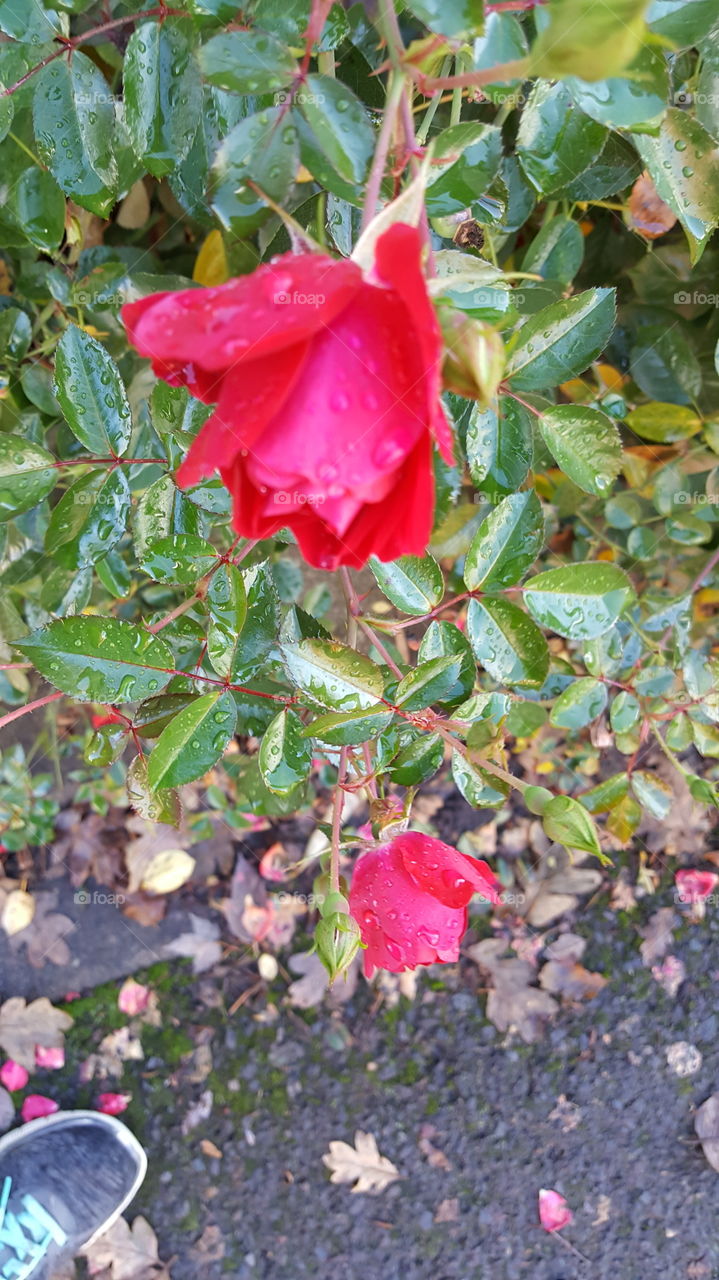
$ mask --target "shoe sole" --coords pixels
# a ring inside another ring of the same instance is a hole
[[[57,1113],[28,1122],[0,1138],[0,1162],[6,1153],[30,1135],[70,1126],[78,1120],[91,1120],[94,1124],[101,1123],[131,1152],[138,1164],[138,1174],[130,1190],[121,1203],[82,1246],[83,1250],[90,1246],[114,1224],[134,1198],[145,1178],[148,1166],[147,1155],[138,1141],[128,1128],[115,1118],[93,1110],[76,1110]]]

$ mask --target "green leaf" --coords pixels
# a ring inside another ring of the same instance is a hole
[[[702,371],[696,354],[688,339],[675,322],[668,327],[666,323],[643,325],[630,352],[630,372],[639,387],[652,400],[684,404],[699,397],[702,389]]]
[[[299,163],[299,152],[297,130],[294,124],[284,116],[283,107],[272,107],[251,116],[237,124],[223,141],[213,163],[210,180],[210,201],[214,211],[225,228],[239,236],[246,236],[261,226],[271,212],[263,197],[247,184],[250,179],[261,192],[278,202],[284,200],[294,179]]]
[[[633,594],[631,582],[623,570],[611,563],[575,563],[546,571],[529,580],[524,587],[524,601],[537,622],[560,635],[575,640],[591,639],[608,631],[620,616]]]
[[[55,486],[58,476],[52,455],[38,445],[18,435],[0,434],[0,522],[8,520],[37,505]]]
[[[196,534],[200,524],[199,512],[187,496],[178,489],[170,475],[163,475],[146,490],[137,506],[134,519],[134,543],[137,560],[142,565],[151,546],[172,533]]]
[[[473,808],[494,807],[502,806],[509,791],[509,785],[488,772],[456,750],[452,756],[452,777],[462,796]]]
[[[542,816],[542,823],[545,833],[549,839],[565,845],[568,849],[576,849],[593,854],[603,861],[609,861],[602,852],[597,831],[593,821],[586,809],[577,801],[567,795],[554,796],[547,804]]]
[[[457,654],[449,654],[423,662],[401,680],[395,692],[395,703],[406,711],[412,712],[426,708],[432,704],[446,699],[455,689],[460,676],[464,656]]]
[[[702,420],[693,410],[685,406],[671,403],[652,403],[639,406],[626,415],[626,423],[634,433],[642,438],[666,444],[690,438],[702,429]]]
[[[154,790],[179,786],[203,776],[222,756],[235,731],[236,709],[232,694],[227,691],[218,691],[200,697],[179,713],[163,731],[149,758],[147,774],[149,784]]]
[[[381,703],[375,706],[346,713],[328,713],[319,717],[303,729],[304,737],[315,738],[324,743],[340,746],[347,745],[358,745],[377,737],[388,727],[394,714]]]
[[[646,17],[650,30],[681,48],[690,47],[710,32],[716,22],[717,14],[715,0],[651,0]]]
[[[508,496],[500,501],[477,531],[466,557],[464,573],[465,583],[470,592],[481,588],[491,592],[516,583],[534,562],[540,552],[544,538],[544,517],[539,499],[533,489]]]
[[[467,620],[467,634],[478,661],[496,682],[523,687],[540,687],[545,680],[549,667],[549,652],[546,640],[534,622],[519,608],[507,600],[487,598],[481,601],[476,599],[470,601]]]
[[[210,614],[210,621],[207,633],[207,655],[218,675],[225,678],[230,677],[235,663],[239,639],[247,616],[247,595],[244,580],[240,571],[234,564],[221,564],[213,574],[208,585],[206,600]]]
[[[361,183],[365,176],[375,146],[375,134],[363,104],[345,84],[333,77],[312,74],[306,77],[299,100],[300,109],[328,159],[342,178],[351,183]]]
[[[565,83],[575,103],[588,115],[600,123],[612,129],[632,130],[640,127],[655,127],[665,112],[669,93],[669,74],[666,59],[660,50],[645,45],[622,76],[592,82],[571,76]]]
[[[607,685],[598,680],[589,677],[578,679],[571,684],[558,696],[550,713],[550,723],[557,727],[573,730],[583,728],[603,713],[607,704]]]
[[[35,3],[31,8],[22,0],[0,0],[0,29],[13,39],[31,44],[40,44],[53,40],[59,35],[67,34],[66,19],[63,15],[55,13]]]
[[[46,533],[45,546],[59,564],[66,568],[80,568],[94,564],[105,556],[123,535],[130,510],[130,493],[127,478],[120,467],[106,471],[95,469],[81,477],[70,486],[53,510]]]
[[[635,145],[654,182],[658,195],[676,214],[687,233],[692,262],[696,262],[701,255],[711,233],[719,223],[719,150],[714,140],[701,124],[688,113],[677,108],[669,108],[658,136],[636,135]]]
[[[140,736],[151,739],[157,738],[180,711],[196,700],[194,690],[183,693],[163,693],[147,699],[133,713],[133,726]]]
[[[584,793],[578,797],[579,802],[590,812],[594,814],[610,810],[628,793],[629,781],[628,775],[624,772],[615,774]]]
[[[511,13],[491,12],[486,15],[483,34],[474,41],[474,68],[478,70],[488,69],[524,58],[527,54],[528,46],[521,24]],[[500,81],[494,85],[482,85],[482,95],[501,107],[512,96],[506,91],[521,86],[521,79],[516,78],[506,81]]]
[[[408,0],[407,7],[419,20],[433,31],[448,36],[470,36],[482,32],[483,10],[482,0]]]
[[[149,822],[166,824],[178,828],[182,818],[182,806],[177,792],[171,789],[155,791],[151,789],[148,779],[148,763],[145,757],[137,755],[130,765],[127,771],[126,783],[129,801],[133,809]]]
[[[150,173],[159,178],[172,172],[189,151],[202,113],[202,91],[199,69],[184,25],[170,18],[163,22],[149,21],[141,24],[131,35],[124,57],[123,78],[126,123],[133,149]]]
[[[325,707],[341,711],[364,710],[375,706],[382,696],[384,684],[381,670],[368,658],[337,642],[309,638],[295,643],[283,642],[280,646],[288,673],[293,683],[314,701]]]
[[[440,134],[434,144],[433,163],[429,173],[426,194],[426,208],[430,217],[444,217],[460,212],[474,204],[490,185],[497,173],[502,159],[501,130],[496,126],[476,121],[451,126]]]
[[[622,691],[613,699],[610,709],[610,723],[612,730],[616,733],[625,733],[633,729],[638,722],[641,712],[640,705],[637,698],[631,693],[627,691]]]
[[[582,491],[601,497],[605,497],[622,468],[623,454],[620,436],[613,420],[599,410],[581,405],[559,405],[540,415],[539,422],[544,441],[561,469]]]
[[[539,390],[552,387],[582,373],[602,352],[612,333],[615,321],[614,289],[598,288],[588,290],[573,297],[549,305],[530,318],[521,328],[508,360],[507,373],[514,390]]]
[[[312,757],[310,744],[303,735],[303,725],[296,713],[290,709],[284,709],[275,718],[268,727],[262,739],[259,754],[259,767],[266,786],[275,794],[286,795],[306,779],[310,769]]]
[[[546,195],[563,188],[591,165],[600,155],[606,139],[606,129],[573,103],[568,87],[561,83],[550,84],[546,81],[540,81],[534,85],[521,117],[517,138],[516,151],[524,172],[539,192]],[[524,270],[533,269],[525,265]]]
[[[100,342],[75,325],[69,325],[57,347],[55,366],[55,393],[67,422],[76,436],[89,451],[100,456],[121,456],[127,448],[132,433],[132,420],[127,396],[117,366]]]
[[[454,623],[436,620],[431,622],[420,643],[418,654],[418,662],[423,663],[431,659],[451,655],[460,655],[462,661],[456,685],[445,697],[442,701],[453,702],[468,697],[474,686],[476,675],[476,665],[469,641]]]
[[[416,786],[433,776],[441,766],[444,758],[444,741],[439,734],[424,734],[403,748],[393,760],[389,770],[392,781],[400,786]]]
[[[22,360],[29,348],[32,337],[32,326],[28,315],[18,307],[9,307],[4,311],[0,313],[0,349],[3,354],[3,360]]]
[[[134,624],[110,618],[83,616],[56,620],[15,645],[52,685],[80,701],[119,703],[138,701],[157,691],[168,683],[174,664],[172,652],[164,641]]]
[[[217,563],[217,553],[210,543],[197,535],[181,533],[167,536],[149,544],[144,553],[141,566],[147,574],[159,582],[193,585]]]
[[[630,64],[640,49],[645,33],[644,15],[648,0],[612,0],[611,6],[594,0],[549,0],[546,10],[548,18],[530,52],[530,74],[551,79],[571,75],[594,81],[617,75]]]
[[[25,170],[10,192],[6,207],[7,212],[11,214],[29,241],[38,249],[50,252],[58,247],[65,234],[65,198],[54,178],[46,170],[31,166]]]
[[[476,487],[492,498],[516,492],[525,481],[532,463],[533,447],[531,415],[519,402],[508,396],[500,396],[497,402],[484,410],[477,404],[473,404],[466,437],[466,453],[471,476]]]
[[[290,83],[297,71],[297,63],[287,47],[273,36],[259,30],[234,30],[212,37],[200,50],[199,61],[205,79],[224,89],[244,94],[270,93]]]
[[[390,562],[381,562],[375,556],[370,557],[369,565],[380,588],[390,601],[404,613],[419,615],[429,612],[439,604],[444,594],[444,580],[441,568],[429,554],[423,557],[405,556]]]
[[[266,669],[271,658],[275,658],[280,617],[277,592],[267,561],[245,570],[242,574],[247,600],[247,613],[241,632],[236,636],[231,657],[231,680],[236,683],[244,683],[259,671]]]
[[[39,73],[33,103],[35,137],[40,155],[64,193],[81,206],[105,218],[116,201],[118,182],[117,168],[113,148],[115,125],[115,106],[113,96],[102,73],[81,50],[76,50],[71,59],[54,60]]]
[[[584,237],[578,223],[571,218],[555,217],[546,222],[528,248],[522,260],[522,271],[539,274],[545,279],[557,280],[566,285],[571,282],[581,266],[584,256]]]
[[[631,780],[633,790],[636,797],[652,816],[663,821],[668,815],[676,799],[674,792],[669,784],[656,774],[645,770],[637,770],[632,773]]]

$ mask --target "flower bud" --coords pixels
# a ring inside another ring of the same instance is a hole
[[[335,911],[323,916],[316,926],[315,933],[315,945],[317,952],[329,975],[331,984],[340,975],[346,972],[358,951],[361,944],[359,925],[348,912],[346,900],[342,899],[346,909]]]
[[[502,338],[492,327],[481,321],[471,318],[456,310],[441,306],[437,309],[445,342],[445,355],[442,372],[444,384],[447,389],[463,396],[473,398],[486,405],[495,395],[504,373],[505,365],[505,353]]]

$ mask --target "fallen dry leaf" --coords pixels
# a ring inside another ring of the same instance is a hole
[[[577,935],[566,933],[547,949],[548,961],[542,968],[539,975],[539,981],[542,988],[570,1000],[593,999],[606,984],[606,979],[600,974],[591,972],[579,963],[586,947],[586,940]]]
[[[703,1058],[701,1052],[695,1045],[685,1041],[678,1041],[667,1047],[666,1052],[667,1063],[677,1076],[684,1078],[697,1073],[702,1068]]]
[[[559,1005],[549,993],[531,985],[536,975],[531,965],[519,959],[502,957],[506,948],[503,939],[486,939],[468,949],[469,956],[483,969],[487,970],[494,984],[488,993],[486,1015],[500,1031],[517,1032],[526,1043],[534,1043],[542,1037],[545,1023],[557,1012]]]
[[[203,917],[193,914],[190,918],[191,930],[180,935],[165,947],[165,951],[177,956],[191,958],[194,974],[200,974],[211,968],[220,960],[222,952],[219,940],[219,929],[213,922]]]
[[[204,1230],[192,1249],[192,1253],[200,1262],[220,1261],[225,1257],[226,1249],[223,1236],[219,1226],[210,1223]]]
[[[128,1025],[110,1033],[101,1041],[97,1052],[90,1055],[83,1064],[81,1070],[81,1078],[86,1082],[95,1078],[103,1079],[122,1076],[124,1069],[124,1062],[129,1061],[141,1061],[144,1057],[141,1041],[132,1026]]]
[[[170,1280],[170,1273],[158,1257],[158,1242],[152,1227],[141,1215],[134,1219],[132,1227],[121,1217],[102,1236],[82,1253],[87,1258],[90,1275],[95,1275],[108,1269],[111,1280]]]
[[[439,1136],[436,1129],[432,1124],[426,1124],[421,1127],[418,1143],[419,1149],[432,1167],[439,1168],[445,1171],[451,1171],[452,1166],[446,1155],[432,1143],[432,1138]]]
[[[653,181],[648,172],[643,172],[635,182],[628,201],[628,209],[631,227],[646,239],[655,239],[667,233],[677,223],[677,216],[658,195]]]
[[[673,954],[665,957],[661,964],[653,965],[651,969],[652,976],[672,999],[676,997],[678,991],[686,977],[686,970],[682,961]]]
[[[211,1158],[219,1159],[223,1159],[223,1153],[210,1139],[201,1139],[200,1146],[203,1154]]]
[[[434,1219],[434,1223],[442,1223],[459,1221],[459,1202],[458,1198],[450,1198],[441,1201],[437,1208]]]
[[[297,1008],[307,1009],[318,1006],[327,994],[330,1003],[343,1004],[352,997],[356,989],[358,977],[358,961],[353,961],[346,974],[336,980],[330,988],[328,974],[318,955],[314,952],[301,952],[289,957],[288,965],[291,971],[302,975],[288,986],[287,999]]]
[[[28,927],[32,921],[35,913],[35,902],[32,895],[26,891],[19,889],[15,889],[8,893],[3,903],[0,924],[8,936],[12,936]]]
[[[76,926],[70,918],[54,910],[58,896],[56,891],[35,894],[35,909],[32,921],[26,928],[12,935],[10,939],[10,948],[15,950],[24,945],[27,947],[27,959],[34,968],[41,968],[48,961],[61,967],[70,964],[71,954],[65,939],[75,931]]]
[[[597,1211],[596,1216],[592,1223],[592,1226],[601,1226],[605,1224],[610,1220],[611,1212],[611,1198],[606,1195],[600,1195],[597,1204]]]
[[[198,1100],[189,1107],[183,1118],[181,1125],[181,1131],[185,1136],[208,1119],[212,1111],[214,1098],[212,1091],[208,1089],[201,1094]]]
[[[719,1173],[719,1093],[714,1093],[699,1107],[696,1113],[694,1124],[695,1130],[700,1140],[704,1154],[711,1167]]]
[[[0,1046],[10,1058],[30,1071],[34,1070],[36,1045],[46,1048],[60,1048],[64,1046],[64,1034],[73,1024],[73,1019],[66,1013],[53,1007],[46,997],[39,998],[28,1004],[22,997],[13,997],[5,1002],[0,1009]]]
[[[640,953],[644,964],[650,967],[663,958],[673,941],[673,929],[678,922],[677,917],[673,909],[669,907],[664,907],[655,912],[649,919],[646,926],[638,931],[644,940],[640,947]]]
[[[571,1132],[580,1124],[582,1117],[582,1112],[579,1106],[567,1099],[566,1095],[561,1093],[553,1109],[549,1114],[548,1119],[560,1124],[563,1133]]]
[[[375,1194],[382,1191],[401,1176],[395,1165],[387,1158],[380,1155],[374,1135],[357,1130],[355,1134],[355,1144],[354,1148],[344,1141],[330,1141],[329,1152],[322,1157],[323,1162],[331,1171],[331,1182],[336,1183],[353,1183],[352,1192]]]

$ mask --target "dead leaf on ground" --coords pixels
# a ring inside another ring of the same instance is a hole
[[[64,1034],[73,1024],[73,1019],[66,1013],[53,1007],[47,997],[41,997],[28,1004],[24,998],[14,997],[5,1002],[0,1009],[0,1046],[8,1057],[31,1071],[35,1068],[35,1048],[39,1045],[45,1048],[60,1048],[64,1046]]]
[[[165,951],[177,956],[191,958],[194,974],[200,974],[211,968],[220,960],[222,951],[219,939],[220,933],[218,926],[204,917],[193,914],[190,917],[190,931],[181,934],[165,947]]]
[[[644,964],[649,968],[663,958],[673,941],[673,930],[678,922],[677,917],[673,909],[669,907],[662,907],[649,918],[646,926],[638,931],[640,935],[644,940],[640,946],[640,953]]]
[[[448,1198],[440,1202],[435,1213],[434,1222],[439,1224],[458,1221],[459,1217],[459,1202],[458,1198]]]
[[[108,1034],[101,1042],[96,1053],[90,1054],[81,1067],[81,1078],[85,1083],[95,1078],[102,1079],[122,1076],[126,1061],[141,1061],[145,1058],[141,1042],[132,1025],[127,1025]]]
[[[561,1094],[548,1117],[549,1120],[560,1124],[563,1133],[571,1132],[578,1127],[582,1118],[582,1112],[579,1106],[568,1099],[565,1094]]]
[[[35,901],[32,895],[24,889],[13,889],[8,892],[0,888],[0,925],[9,937],[29,927],[32,921],[35,913]]]
[[[695,1116],[694,1126],[705,1156],[712,1168],[719,1172],[719,1093],[713,1093],[698,1109]]]
[[[418,1143],[418,1147],[431,1166],[449,1172],[452,1168],[451,1163],[445,1154],[433,1144],[432,1139],[438,1136],[438,1132],[432,1124],[426,1124],[421,1127]]]
[[[539,981],[542,988],[570,1000],[593,999],[606,984],[607,980],[601,974],[590,972],[579,962],[586,948],[586,940],[578,935],[568,933],[563,935],[547,949],[548,960],[539,973]]]
[[[604,1225],[610,1220],[611,1212],[611,1198],[606,1195],[601,1195],[598,1200],[597,1205],[597,1211],[596,1216],[592,1223],[592,1226],[600,1226]]]
[[[187,846],[191,841],[191,836],[167,825],[152,822],[134,815],[128,822],[128,828],[137,835],[126,847],[125,858],[129,878],[128,893],[133,894],[141,890],[154,895],[161,895],[175,891],[190,879],[195,868],[195,859],[187,851]]]
[[[661,964],[653,965],[651,969],[652,975],[670,998],[674,999],[686,977],[686,970],[682,961],[674,955],[667,955]]]
[[[673,228],[677,221],[677,216],[659,196],[653,181],[648,173],[644,172],[637,179],[632,189],[628,203],[628,210],[630,218],[630,224],[643,238],[652,240],[664,235]]]
[[[34,968],[42,968],[47,961],[59,966],[67,966],[71,959],[71,953],[65,939],[76,930],[76,926],[70,918],[54,910],[58,897],[57,890],[42,892],[35,895],[35,909],[32,921],[27,927],[13,935],[8,942],[12,950],[16,950],[23,946],[27,946],[27,959]]]
[[[165,1265],[159,1260],[157,1238],[151,1226],[141,1215],[134,1219],[131,1227],[124,1218],[120,1218],[93,1244],[82,1252],[88,1261],[90,1274],[95,1276],[98,1272],[108,1269],[111,1280],[170,1280],[170,1274]]]
[[[207,1120],[211,1114],[214,1100],[213,1092],[208,1089],[201,1094],[198,1100],[189,1107],[183,1118],[181,1125],[181,1131],[185,1136]]]
[[[331,1172],[331,1182],[336,1183],[353,1183],[352,1192],[375,1194],[382,1191],[401,1176],[395,1165],[386,1157],[380,1155],[374,1135],[357,1130],[355,1134],[355,1144],[354,1148],[344,1141],[331,1141],[329,1147],[329,1152],[322,1156],[323,1163]]]
[[[226,1248],[221,1230],[216,1224],[208,1224],[200,1237],[193,1246],[191,1252],[196,1259],[201,1262],[221,1261],[225,1256]]]
[[[558,1004],[549,993],[531,984],[536,975],[531,965],[516,958],[502,958],[507,946],[502,939],[486,939],[468,949],[469,957],[490,975],[493,985],[488,994],[486,1011],[487,1016],[500,1031],[517,1032],[526,1043],[534,1043],[541,1038],[546,1023],[558,1010]]]
[[[288,965],[291,971],[301,976],[288,986],[287,996],[291,1004],[298,1008],[307,1009],[315,1007],[327,996],[330,1003],[341,1004],[349,1000],[354,994],[357,985],[359,965],[357,960],[353,961],[346,975],[338,978],[330,987],[327,972],[318,955],[314,952],[301,952],[289,957]]]

